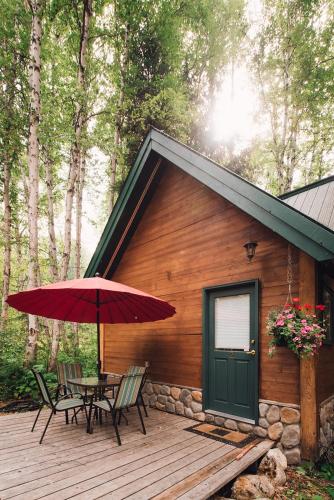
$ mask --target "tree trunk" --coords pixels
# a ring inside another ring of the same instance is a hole
[[[46,157],[45,162],[45,176],[47,191],[48,222],[49,244],[48,248],[50,268],[51,274],[54,282],[59,279],[58,271],[57,254],[57,249],[55,229],[54,216],[54,208],[53,185],[52,164],[52,160],[48,157]]]
[[[28,151],[29,189],[28,214],[29,242],[29,267],[28,276],[29,280],[28,284],[30,288],[36,287],[38,282],[38,210],[39,188],[39,154],[38,131],[40,116],[40,92],[41,40],[42,36],[41,19],[42,8],[41,1],[37,0],[30,0],[29,4],[32,14],[32,20],[30,50],[29,78],[30,98],[29,134]],[[25,362],[26,366],[32,365],[36,358],[38,331],[38,322],[36,316],[29,315],[29,330],[25,353]]]
[[[129,26],[126,24],[123,43],[123,52],[118,54],[120,70],[120,90],[115,120],[114,145],[114,149],[111,158],[110,194],[109,203],[110,213],[115,205],[116,193],[115,187],[117,175],[117,169],[119,154],[119,147],[122,140],[121,133],[124,117],[123,108],[125,92],[125,80],[128,63],[128,50]],[[122,181],[125,179],[126,172],[122,171],[121,174]]]
[[[77,178],[76,195],[76,241],[75,264],[75,277],[78,279],[81,275],[81,244],[82,222],[82,204],[84,184],[85,180],[86,166],[86,152],[84,149],[81,153],[81,161],[78,179]],[[74,341],[73,342],[74,351],[77,352],[79,345],[79,327],[78,323],[74,323],[73,326]]]
[[[111,164],[110,187],[109,210],[112,211],[115,203],[116,194],[115,189],[117,169],[117,163],[118,149],[120,142],[120,128],[118,125],[116,119],[116,126],[114,136],[114,150],[111,157]]]
[[[67,279],[71,252],[71,232],[72,222],[73,202],[76,182],[79,175],[79,171],[81,162],[81,141],[83,128],[87,118],[86,101],[85,97],[86,89],[85,75],[86,65],[86,57],[88,45],[89,25],[92,14],[92,0],[84,0],[83,5],[83,13],[81,27],[79,55],[78,72],[77,77],[79,92],[79,96],[76,102],[76,109],[74,123],[75,138],[71,150],[71,156],[67,187],[65,212],[64,235],[64,247],[61,270],[61,280]]]
[[[4,245],[3,268],[2,306],[1,315],[0,331],[2,332],[4,329],[8,315],[8,305],[6,301],[8,297],[10,281],[11,263],[11,215],[10,192],[10,183],[11,175],[9,158],[4,162],[3,169],[3,175],[4,179],[3,184],[3,202],[4,210],[3,231]]]
[[[59,275],[57,257],[57,248],[54,219],[54,206],[53,185],[52,164],[52,160],[46,155],[45,164],[45,173],[47,192],[48,216],[49,248],[48,246],[49,258],[49,264],[52,278],[54,282],[58,281]],[[50,325],[49,330],[51,338],[51,347],[48,365],[48,371],[54,371],[56,367],[56,362],[59,349],[59,339],[60,341],[63,326],[61,322],[56,320],[54,321],[50,321]]]

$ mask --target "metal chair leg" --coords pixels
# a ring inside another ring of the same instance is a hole
[[[145,434],[146,436],[146,430],[144,424],[144,423],[140,409],[140,406],[138,400],[136,404],[138,412],[141,422],[144,436]]]
[[[92,404],[92,399],[91,401],[89,411],[89,415],[87,423],[87,433],[93,434],[92,433],[91,421],[92,413],[92,409],[93,411]]]
[[[39,409],[33,425],[31,431],[32,432],[33,432],[35,427],[40,414],[43,407],[41,406]]]
[[[39,443],[40,444],[42,444],[43,439],[45,435],[47,429],[51,420],[52,416],[54,413],[54,412],[52,409],[46,425],[40,440]]]
[[[118,429],[117,420],[117,412],[116,410],[114,414],[113,412],[113,424],[115,429],[117,440],[119,446],[121,445],[121,441]]]
[[[143,407],[145,414],[146,417],[148,417],[148,415],[145,403],[144,402],[142,394],[140,394],[141,403]]]

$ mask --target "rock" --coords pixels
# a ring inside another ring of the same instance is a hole
[[[171,396],[176,400],[178,400],[181,392],[181,389],[176,387],[172,387],[171,390]]]
[[[146,382],[145,386],[144,391],[145,392],[149,395],[152,395],[154,393],[153,386],[151,382]]]
[[[283,407],[282,409],[281,407],[281,419],[282,423],[287,424],[294,424],[299,423],[300,419],[300,412],[296,409],[287,407]]]
[[[215,418],[214,417],[213,415],[209,414],[205,414],[205,421],[208,423],[213,423]]]
[[[194,416],[193,417],[197,420],[204,422],[205,420],[205,414],[202,412],[197,412],[199,413],[194,413]]]
[[[197,402],[202,403],[202,393],[199,391],[192,391],[191,395],[192,395],[193,400],[195,400]]]
[[[264,428],[268,428],[269,426],[269,424],[265,418],[260,418],[259,421],[259,426],[263,427]]]
[[[169,396],[168,395],[167,400],[168,402],[175,403],[175,399],[173,397]]]
[[[192,402],[192,398],[191,393],[188,389],[182,389],[180,394],[179,399],[185,406],[190,407]]]
[[[284,450],[284,454],[287,460],[287,463],[290,465],[296,465],[300,464],[301,460],[301,454],[300,449],[299,447],[295,447],[287,450]]]
[[[277,441],[281,438],[283,431],[284,428],[282,423],[281,422],[277,422],[269,426],[268,431],[268,436],[271,440],[276,441]]]
[[[232,490],[232,497],[238,500],[245,500],[263,497],[269,498],[273,497],[275,492],[274,487],[271,483],[267,476],[263,475],[252,475],[247,475],[239,476],[233,485]]]
[[[237,424],[234,420],[228,419],[226,420],[225,421],[224,427],[228,429],[234,430],[238,430],[238,428]]]
[[[175,413],[175,404],[171,403],[172,402],[167,402],[166,404],[166,408],[167,412],[171,413]]]
[[[158,384],[153,384],[153,389],[155,394],[159,394],[160,393],[160,389],[162,387]]]
[[[160,394],[165,395],[170,395],[170,387],[166,385],[162,385],[160,388]]]
[[[257,426],[255,426],[253,430],[253,432],[256,436],[261,437],[263,438],[267,436],[267,430],[261,427]]]
[[[271,459],[272,458],[278,462],[284,471],[285,470],[287,469],[287,460],[285,456],[282,451],[277,448],[272,448],[274,449],[270,449],[267,453],[266,456]]]
[[[184,415],[189,418],[193,418],[193,413],[191,409],[187,407],[185,407],[184,410]]]
[[[271,424],[272,424],[279,421],[280,419],[280,411],[278,406],[274,405],[271,405],[266,414],[266,418],[270,425]]]
[[[147,407],[149,404],[149,396],[145,393],[142,394],[144,403]]]
[[[286,476],[282,464],[287,466],[285,457],[280,450],[276,449],[274,454],[269,455],[267,454],[262,460],[258,469],[258,473],[264,474],[272,481],[274,485],[281,486],[285,484],[286,480]]]
[[[259,413],[260,417],[265,417],[269,407],[269,405],[264,403],[260,403],[259,406]]]
[[[293,448],[299,444],[300,442],[300,429],[299,425],[295,424],[291,424],[293,425],[288,425],[284,428],[281,439],[281,442],[284,447],[285,448],[289,448],[287,449]]]
[[[194,413],[198,413],[202,411],[202,404],[201,404],[197,402],[193,401],[191,404],[191,408]]]
[[[245,433],[249,433],[253,430],[254,426],[253,425],[242,422],[238,422],[238,427],[240,431]]]
[[[220,426],[224,426],[225,420],[224,418],[217,416],[216,416],[214,420],[216,425]]]
[[[149,399],[149,405],[151,406],[155,406],[157,400],[157,396],[154,394],[150,396]]]
[[[155,407],[160,410],[165,410],[165,405],[162,404],[158,402],[156,402]]]
[[[184,406],[182,402],[178,401],[175,404],[175,408],[176,414],[180,415],[184,415]]]
[[[157,398],[158,402],[164,405],[167,403],[167,396],[165,395],[161,395],[160,393]]]

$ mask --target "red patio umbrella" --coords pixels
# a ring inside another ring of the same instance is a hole
[[[7,300],[8,304],[20,311],[31,314],[58,320],[82,323],[97,323],[98,358],[98,373],[100,377],[100,322],[112,324],[117,323],[139,323],[163,320],[175,314],[175,308],[163,300],[131,287],[96,276],[92,278],[85,278],[58,282],[10,295]]]

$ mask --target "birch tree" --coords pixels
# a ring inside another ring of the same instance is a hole
[[[29,54],[29,78],[30,100],[28,152],[29,189],[28,212],[29,244],[29,268],[28,272],[29,280],[29,289],[38,286],[38,212],[39,190],[39,142],[38,133],[40,118],[40,83],[41,61],[42,23],[43,0],[28,0],[28,4],[30,9],[32,18],[31,27],[31,36]],[[37,316],[29,315],[29,328],[25,354],[25,363],[28,367],[35,361],[36,357],[38,330]]]
[[[68,172],[67,188],[65,202],[64,242],[64,246],[61,269],[61,280],[67,279],[71,252],[72,236],[71,238],[73,204],[76,182],[79,176],[82,153],[82,139],[83,131],[87,118],[86,93],[86,61],[89,39],[89,27],[92,14],[92,0],[83,0],[83,7],[81,21],[78,14],[78,25],[80,32],[80,38],[78,56],[77,85],[77,90],[73,128],[74,128],[74,139],[71,147],[69,173]]]

